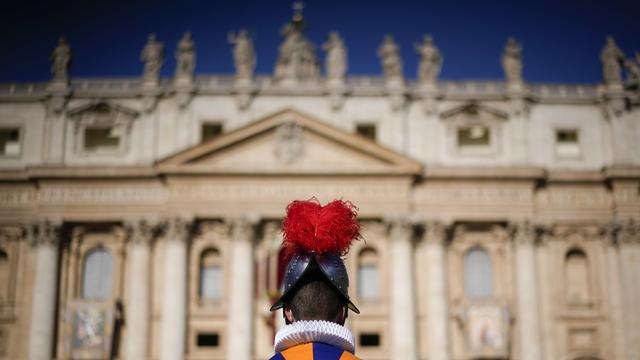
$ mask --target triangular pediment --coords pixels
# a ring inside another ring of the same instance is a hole
[[[132,118],[140,116],[138,111],[119,104],[111,103],[103,101],[92,101],[92,102],[69,109],[68,116],[73,119],[80,117],[85,114],[95,114],[107,116],[115,116],[119,114]]]
[[[329,125],[306,114],[293,110],[284,110],[169,157],[159,162],[157,166],[160,171],[166,173],[201,173],[278,174],[419,174],[421,170],[421,163],[364,138]]]
[[[442,112],[439,116],[443,119],[456,119],[461,117],[472,118],[489,118],[499,120],[507,120],[509,116],[507,112],[498,108],[473,101],[455,106]]]

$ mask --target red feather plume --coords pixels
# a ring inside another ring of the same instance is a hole
[[[353,240],[360,238],[360,225],[357,219],[357,209],[352,203],[339,200],[335,200],[322,207],[316,197],[305,201],[295,200],[287,206],[286,215],[283,221],[283,245],[288,256],[298,253],[315,252],[319,254],[328,253],[337,253],[343,256],[347,253]]]

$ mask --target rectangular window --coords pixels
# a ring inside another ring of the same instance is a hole
[[[214,347],[218,347],[219,345],[219,335],[216,333],[198,333],[197,338],[197,346],[200,347],[205,347],[209,348]]]
[[[490,145],[490,130],[487,126],[477,125],[472,126],[467,126],[461,127],[457,129],[457,143],[459,148],[487,147]]]
[[[223,131],[223,125],[219,122],[208,122],[202,124],[201,129],[201,144],[208,141],[221,135]]]
[[[360,334],[359,339],[360,346],[365,347],[375,347],[380,346],[380,335],[377,333],[364,333]]]
[[[0,156],[19,156],[21,153],[20,132],[20,128],[5,128],[0,130]]]
[[[581,151],[579,143],[579,132],[575,129],[558,129],[555,133],[555,147],[556,155],[561,158],[579,158],[581,155]]]
[[[113,151],[119,149],[121,137],[113,127],[87,127],[84,131],[84,150],[91,152]]]
[[[359,297],[363,300],[376,300],[379,294],[378,281],[378,270],[377,266],[373,265],[360,265],[358,268],[358,293]]]
[[[376,141],[376,128],[375,124],[367,123],[356,124],[356,134],[357,134],[370,140],[375,141]]]
[[[200,281],[201,300],[209,301],[213,301],[220,300],[222,296],[223,273],[221,266],[207,266],[201,268]]]

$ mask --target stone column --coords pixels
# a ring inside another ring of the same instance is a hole
[[[253,306],[254,290],[254,263],[253,259],[254,221],[244,218],[231,219],[232,227],[230,270],[230,282],[228,331],[227,358],[238,360],[253,360],[253,324],[254,310]]]
[[[124,358],[130,360],[147,359],[148,355],[150,306],[150,247],[155,235],[155,226],[144,220],[125,223],[130,236],[130,242],[128,254],[128,261],[129,275],[127,279],[128,302],[125,306],[126,315],[125,320],[127,331],[126,347],[124,353]]]
[[[445,250],[444,246],[446,238],[446,230],[444,224],[434,221],[425,224],[424,248],[425,260],[427,264],[426,277],[426,306],[427,328],[427,349],[428,359],[433,360],[447,360],[450,358],[448,340],[448,304],[445,274],[446,265],[445,258]]]
[[[625,338],[626,332],[624,326],[624,306],[622,296],[619,248],[614,236],[615,224],[611,224],[602,228],[603,232],[606,255],[606,271],[607,275],[606,290],[609,295],[609,300],[608,305],[610,313],[612,325],[613,353],[615,359],[627,359],[625,345]]]
[[[626,356],[630,359],[640,359],[640,309],[638,309],[638,300],[640,297],[640,264],[640,223],[630,220],[621,225],[618,233],[619,251],[619,266],[621,278],[622,298],[624,313],[624,325]]]
[[[519,344],[520,354],[519,359],[524,360],[541,360],[541,345],[538,298],[538,285],[536,276],[534,246],[535,240],[535,231],[529,222],[524,222],[516,225],[515,242],[515,256],[517,300],[517,326],[519,338]]]
[[[390,221],[391,268],[390,286],[391,294],[391,358],[396,359],[417,360],[416,316],[414,290],[412,234],[412,225],[406,218],[398,218]]]
[[[169,220],[165,236],[164,273],[161,339],[160,360],[184,360],[186,338],[187,262],[187,244],[191,222],[181,218],[177,217]]]
[[[58,269],[58,247],[60,226],[47,221],[41,221],[34,227],[30,240],[35,249],[36,255],[36,268],[33,294],[29,340],[29,360],[48,360],[52,359],[55,326],[56,300],[57,294],[56,290]]]

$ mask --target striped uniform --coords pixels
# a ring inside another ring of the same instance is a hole
[[[291,347],[271,357],[270,360],[361,360],[351,353],[334,346],[324,343],[314,342],[310,342]]]

